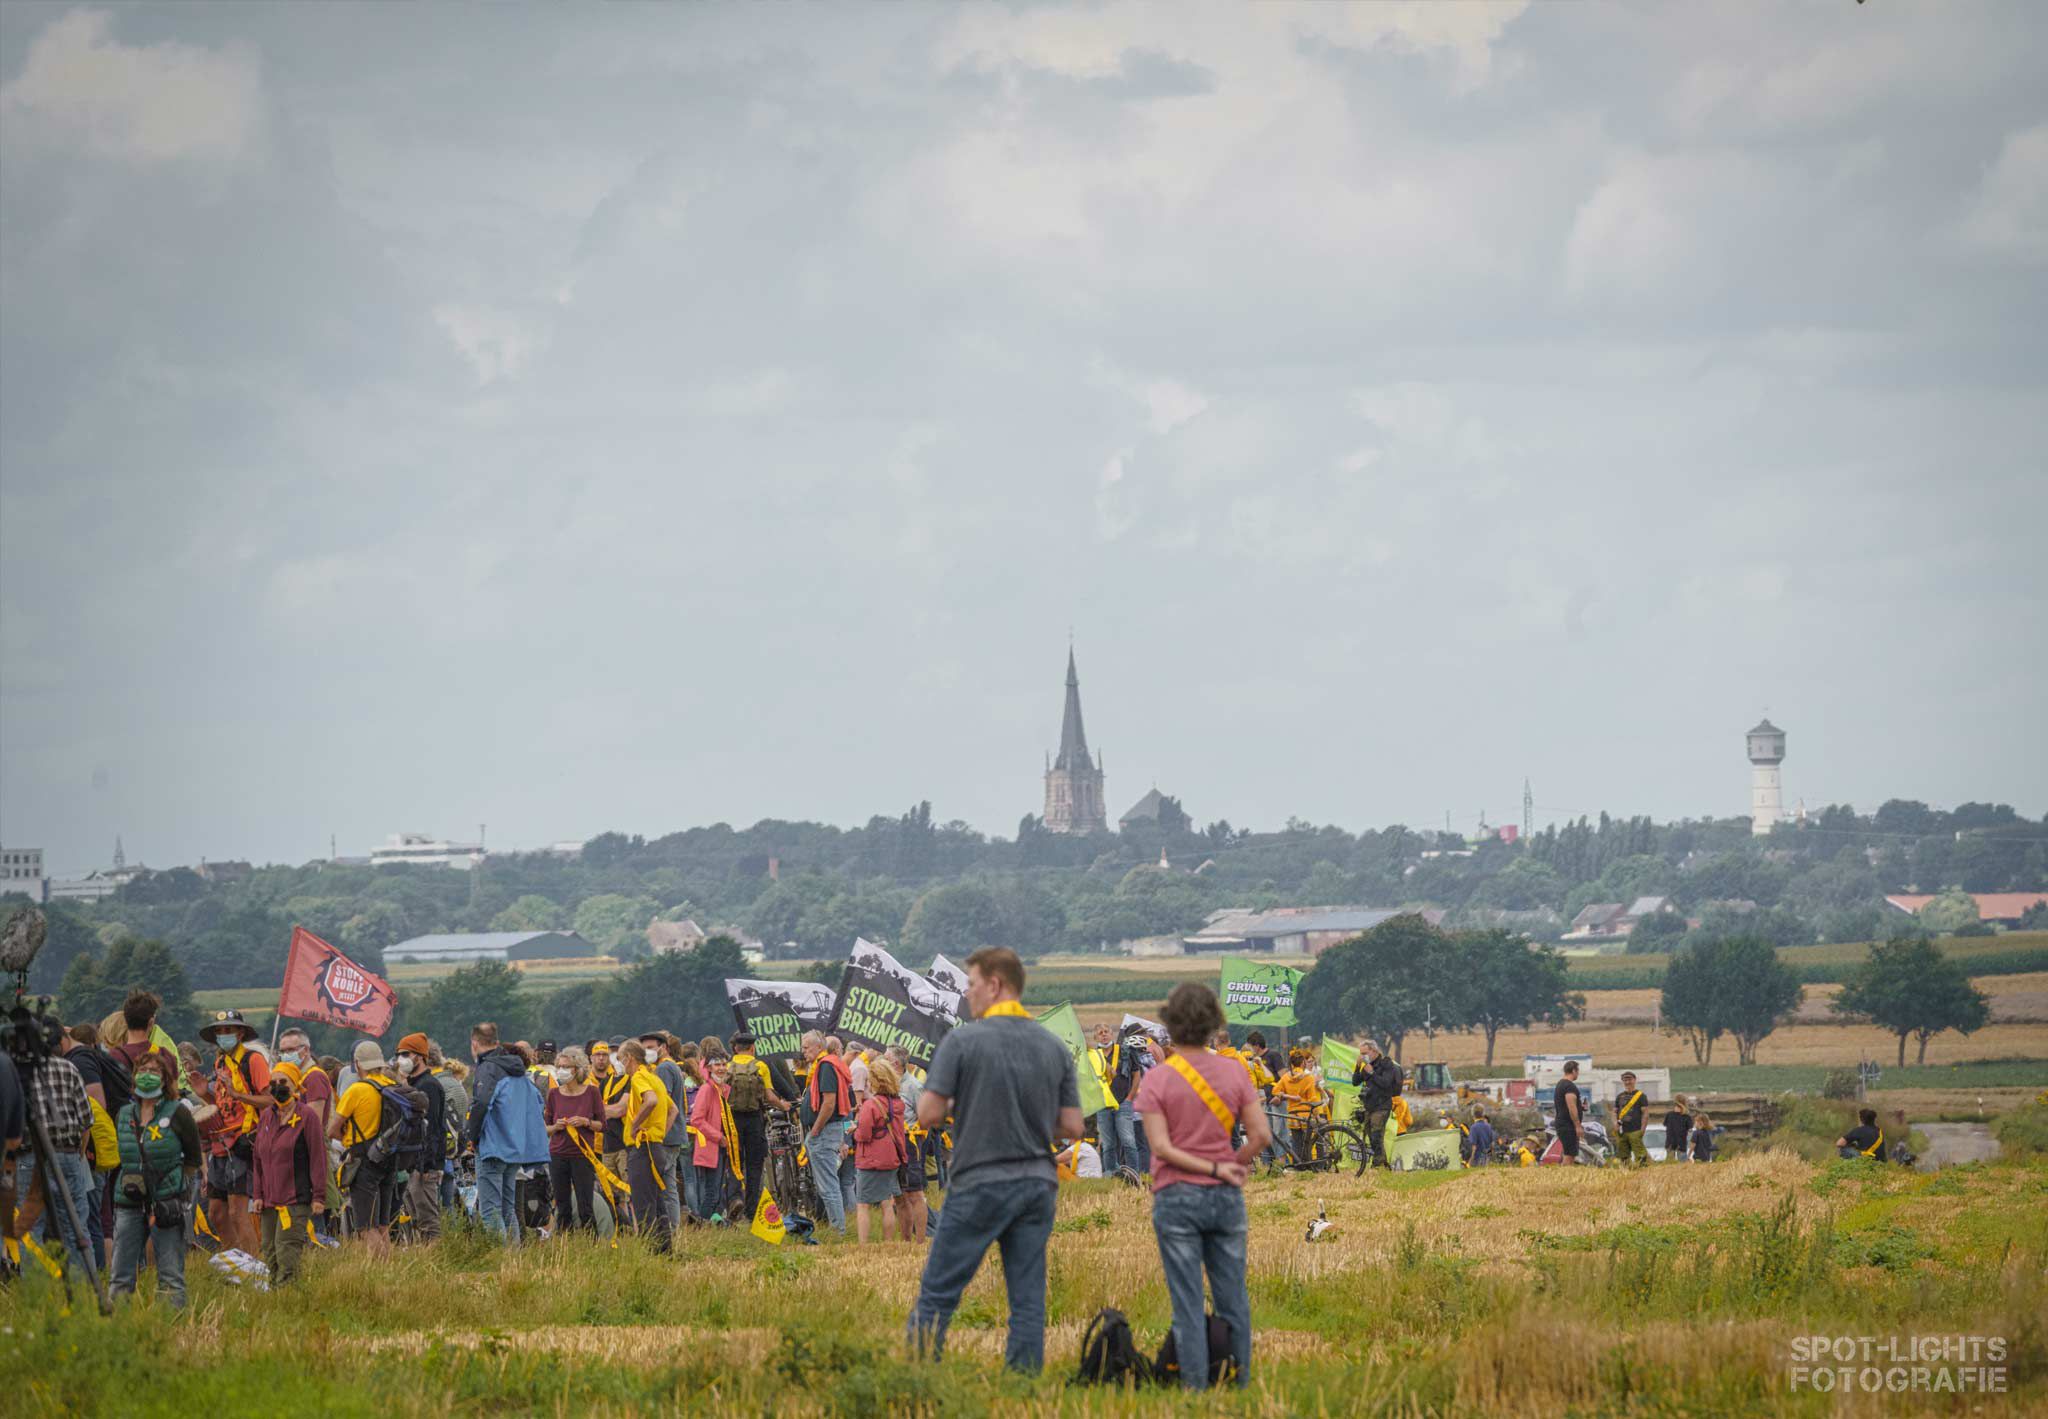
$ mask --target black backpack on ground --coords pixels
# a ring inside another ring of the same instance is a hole
[[[1079,1369],[1074,1383],[1134,1386],[1149,1383],[1154,1377],[1152,1365],[1136,1347],[1128,1320],[1121,1311],[1105,1307],[1091,1320],[1083,1336]]]
[[[1205,1317],[1208,1339],[1208,1379],[1211,1388],[1219,1387],[1237,1374],[1232,1347],[1232,1334],[1228,1324],[1212,1313],[1206,1313]],[[1165,1341],[1152,1368],[1154,1376],[1162,1385],[1179,1385],[1181,1376],[1174,1334],[1170,1326]]]

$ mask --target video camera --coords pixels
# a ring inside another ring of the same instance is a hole
[[[31,999],[27,992],[27,974],[47,935],[47,921],[39,908],[27,907],[17,911],[0,930],[0,969],[15,974],[15,993],[4,1020],[0,1025],[0,1042],[21,1074],[29,1077],[58,1052],[63,1026],[48,995]]]

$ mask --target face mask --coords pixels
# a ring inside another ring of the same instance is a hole
[[[214,1041],[218,1047],[224,1051],[232,1051],[239,1041],[239,1035],[234,1032],[220,1032],[215,1034]]]
[[[569,1067],[558,1067],[553,1071],[559,1083],[566,1085],[574,1083],[574,1070]]]
[[[401,1074],[408,1075],[417,1068],[417,1057],[409,1053],[401,1053],[396,1056],[396,1067]]]
[[[160,1097],[163,1091],[163,1079],[158,1073],[139,1073],[134,1076],[134,1091],[139,1098],[154,1099]]]
[[[287,1102],[291,1096],[291,1089],[289,1083],[283,1080],[276,1080],[271,1084],[269,1092],[276,1101],[281,1104]]]

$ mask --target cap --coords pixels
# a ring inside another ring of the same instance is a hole
[[[558,1048],[556,1041],[543,1039],[537,1046],[538,1051],[542,1053],[552,1053],[557,1052]]]
[[[428,1038],[423,1032],[414,1032],[401,1038],[397,1045],[397,1051],[405,1053],[411,1053],[423,1058],[429,1053],[430,1045]]]
[[[380,1047],[374,1040],[362,1040],[355,1045],[352,1055],[354,1066],[359,1073],[384,1069],[386,1063]]]

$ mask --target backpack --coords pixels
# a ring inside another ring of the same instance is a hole
[[[365,1156],[373,1165],[408,1170],[417,1168],[427,1152],[427,1103],[417,1089],[405,1084],[386,1085],[372,1083],[382,1101],[381,1131],[369,1143]]]
[[[87,1100],[90,1112],[89,1138],[91,1149],[90,1164],[95,1171],[107,1171],[118,1167],[120,1162],[118,1136],[112,1117],[106,1108],[88,1095]]]
[[[1212,1313],[1206,1313],[1205,1317],[1208,1339],[1208,1380],[1211,1388],[1220,1387],[1226,1380],[1235,1378],[1236,1367],[1232,1349],[1232,1334],[1228,1324]],[[1170,1326],[1165,1341],[1152,1367],[1154,1376],[1161,1384],[1179,1385],[1181,1377],[1174,1334]]]
[[[1136,1348],[1128,1319],[1119,1309],[1106,1308],[1097,1312],[1084,1333],[1079,1366],[1074,1383],[1136,1386],[1155,1379],[1153,1364]]]
[[[767,1107],[767,1085],[764,1065],[757,1059],[750,1059],[743,1065],[734,1067],[730,1072],[728,1106],[733,1113],[759,1113]]]
[[[106,1098],[106,1109],[110,1116],[117,1116],[126,1105],[133,1100],[133,1072],[125,1055],[102,1046],[95,1050],[95,1060],[99,1067],[103,1092]],[[166,1080],[167,1091],[171,1081]]]

